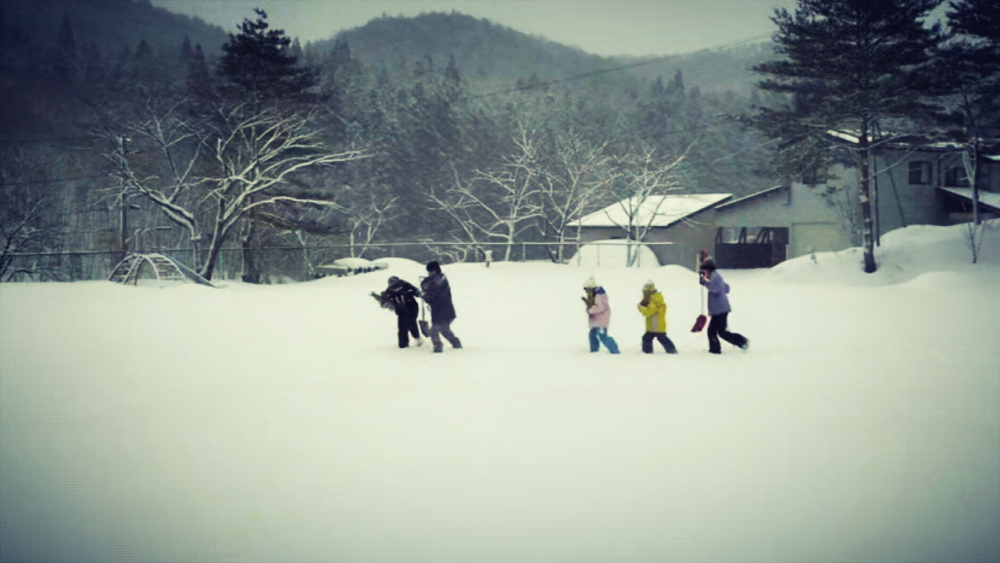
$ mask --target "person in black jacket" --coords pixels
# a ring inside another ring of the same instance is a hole
[[[446,276],[442,273],[439,263],[431,260],[426,267],[429,276],[420,281],[424,301],[431,307],[431,325],[429,334],[436,353],[442,352],[443,344],[440,337],[443,336],[456,349],[462,349],[461,341],[450,329],[451,322],[457,317],[452,300],[450,286]]]
[[[418,347],[423,344],[417,324],[417,319],[419,311],[419,305],[416,300],[420,295],[420,291],[414,286],[396,276],[392,276],[388,279],[389,284],[386,290],[382,292],[380,301],[393,308],[397,316],[398,338],[398,344],[401,349],[409,346],[409,336],[411,333]]]

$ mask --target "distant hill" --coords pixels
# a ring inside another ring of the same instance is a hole
[[[489,21],[458,13],[430,13],[412,17],[385,17],[374,19],[363,26],[340,32],[329,40],[316,42],[311,45],[322,52],[332,47],[336,40],[346,40],[355,56],[370,65],[394,67],[401,57],[432,65],[436,69],[443,69],[451,56],[455,57],[456,64],[463,75],[516,78],[537,75],[543,79],[559,79],[592,70],[606,59],[588,54],[578,48],[565,46],[539,37],[531,36]]]
[[[755,85],[761,78],[750,69],[755,65],[776,57],[770,42],[763,42],[736,46],[701,50],[691,53],[659,58],[646,58],[651,64],[637,67],[631,72],[654,80],[657,76],[672,77],[677,71],[681,71],[686,87],[698,86],[703,92],[723,93],[729,90],[747,97],[755,89]],[[626,63],[638,62],[645,59],[626,58],[621,60]]]
[[[201,45],[207,54],[220,53],[222,44],[228,39],[227,33],[220,27],[208,24],[197,18],[193,18],[150,5],[147,1],[125,0],[1,0],[0,5],[0,32],[4,38],[21,37],[38,44],[55,43],[65,17],[69,22],[78,45],[96,44],[106,54],[120,53],[125,48],[134,49],[140,41],[145,40],[155,49],[178,48],[187,36],[193,45]]]
[[[0,138],[14,139],[65,135],[88,109],[80,93],[117,72],[125,76],[139,61],[134,57],[142,43],[150,59],[146,62],[154,75],[175,78],[187,71],[179,61],[185,39],[193,46],[200,45],[208,57],[218,56],[228,36],[222,29],[199,20],[151,6],[148,2],[129,0],[0,0],[0,97],[4,102],[0,107]]]
[[[542,79],[558,79],[618,67],[631,67],[625,73],[646,78],[672,78],[679,69],[688,87],[696,86],[703,92],[723,92],[730,90],[745,96],[751,92],[756,78],[748,68],[773,56],[770,45],[764,43],[664,57],[602,57],[493,23],[488,20],[453,12],[423,14],[416,17],[384,17],[375,19],[362,26],[340,32],[328,40],[309,44],[321,52],[331,49],[336,40],[346,40],[355,56],[369,64],[393,68],[401,57],[433,65],[435,69],[442,69],[452,55],[463,76],[487,76],[513,79],[537,76]]]

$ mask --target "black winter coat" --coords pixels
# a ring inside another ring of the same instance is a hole
[[[382,295],[384,301],[391,303],[394,309],[397,314],[406,314],[415,315],[419,310],[419,306],[416,300],[420,296],[420,292],[416,287],[402,279],[400,279],[389,285]]]
[[[437,272],[422,280],[421,285],[424,300],[431,308],[432,323],[444,323],[451,322],[457,317],[452,300],[450,285],[446,277],[443,273]]]

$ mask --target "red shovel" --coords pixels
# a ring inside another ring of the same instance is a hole
[[[707,322],[707,316],[703,313],[698,316],[690,332],[698,332],[702,331],[705,326]],[[700,289],[700,293],[702,300],[702,311],[704,311],[704,291]]]

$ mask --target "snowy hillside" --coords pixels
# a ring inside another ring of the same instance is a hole
[[[0,561],[630,561],[998,561],[1000,552],[1000,225],[993,222],[978,265],[971,265],[963,227],[912,227],[883,236],[877,274],[862,274],[858,249],[795,259],[770,270],[720,270],[732,287],[730,327],[752,341],[747,353],[724,344],[722,356],[708,355],[705,334],[689,332],[702,307],[696,274],[687,268],[504,263],[444,265],[453,289],[461,349],[396,348],[395,317],[368,297],[394,275],[416,282],[424,266],[395,258],[380,272],[285,286],[126,287],[104,282],[0,285]],[[668,302],[669,333],[680,354],[641,354],[642,318],[635,309],[646,280],[654,280]],[[610,330],[623,354],[589,353],[581,285],[591,275],[607,289],[613,311]]]

